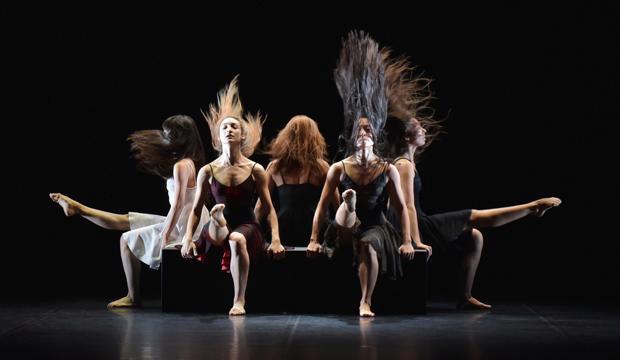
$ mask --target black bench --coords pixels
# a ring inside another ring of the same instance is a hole
[[[359,282],[356,269],[351,264],[352,256],[342,253],[339,260],[330,260],[323,256],[312,259],[306,258],[305,248],[287,249],[286,257],[280,261],[264,260],[251,269],[246,294],[246,312],[251,313],[331,313],[356,314],[360,296]],[[233,294],[233,287],[231,275],[220,271],[221,249],[212,246],[205,264],[189,259],[182,258],[178,250],[166,249],[162,253],[161,275],[162,312],[179,312],[184,311],[218,313],[227,313],[232,304]],[[413,261],[403,261],[404,278],[397,280],[389,280],[380,276],[373,297],[373,311],[379,315],[386,314],[409,314],[426,312],[427,290],[427,266],[425,250],[417,250]]]

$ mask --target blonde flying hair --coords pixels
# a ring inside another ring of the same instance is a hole
[[[252,155],[261,139],[262,127],[264,120],[258,111],[257,115],[243,113],[243,107],[239,96],[238,85],[238,74],[230,83],[218,92],[217,99],[217,104],[210,104],[208,112],[201,111],[209,127],[211,135],[213,148],[221,153],[222,149],[219,133],[219,128],[223,120],[227,118],[233,118],[239,121],[241,125],[242,135],[244,138],[241,145],[241,152],[244,156],[248,157]]]

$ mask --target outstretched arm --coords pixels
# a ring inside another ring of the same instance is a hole
[[[406,258],[410,260],[414,257],[414,250],[411,241],[409,217],[407,213],[403,195],[402,193],[399,174],[395,166],[390,164],[388,171],[388,176],[390,180],[388,183],[388,190],[390,197],[390,202],[400,217],[401,221],[402,244],[399,248],[399,252]]]
[[[328,171],[319,201],[314,214],[310,239],[307,249],[307,255],[310,257],[315,256],[319,251],[320,253],[321,246],[318,242],[318,234],[325,216],[329,202],[333,200],[334,196],[337,196],[337,188],[342,171],[342,167],[340,163],[331,165]]]
[[[196,247],[192,240],[201,217],[203,208],[210,190],[209,187],[210,170],[208,166],[204,166],[198,173],[197,180],[197,191],[194,202],[193,207],[188,219],[187,229],[183,241],[183,245],[181,251],[182,256],[185,257],[197,256]]]
[[[189,160],[183,160],[175,163],[173,170],[174,192],[172,198],[171,206],[164,223],[164,227],[162,233],[162,240],[161,247],[163,248],[168,244],[170,235],[180,216],[185,200],[185,195],[188,183],[193,173],[191,165],[186,162]],[[184,234],[178,234],[181,236]]]
[[[258,213],[266,213],[271,230],[271,243],[268,249],[268,252],[272,253],[276,259],[283,257],[285,251],[280,241],[277,215],[273,206],[268,188],[268,181],[267,173],[261,165],[257,164],[253,169],[253,174],[256,184],[260,203],[258,209]]]
[[[330,198],[330,205],[333,211],[334,215],[338,209],[340,205],[340,195],[337,186],[336,186]],[[327,175],[327,171],[321,176],[322,181],[325,185]],[[329,165],[326,161],[322,160],[322,161],[327,167],[329,172]]]
[[[256,203],[254,211],[256,219],[259,223],[269,214],[265,212],[267,208],[262,206],[261,198],[259,198]],[[267,166],[266,171],[268,182],[268,191],[270,195],[276,185],[272,177],[273,173],[273,166],[274,161],[271,161]]]
[[[406,160],[403,159],[396,162],[395,166],[399,174],[402,192],[404,197],[404,201],[410,224],[410,232],[414,247],[428,250],[429,257],[432,253],[432,248],[422,243],[420,237],[416,211],[413,185],[413,181],[415,174],[415,169],[414,164]]]

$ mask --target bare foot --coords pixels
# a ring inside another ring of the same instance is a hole
[[[140,307],[141,303],[138,301],[133,301],[128,295],[124,297],[109,303],[106,308],[127,308]]]
[[[246,313],[246,312],[244,308],[244,304],[240,303],[235,303],[231,309],[230,308],[229,315],[232,316],[245,315]]]
[[[345,203],[349,212],[353,212],[355,211],[356,203],[356,193],[353,189],[348,189],[343,192],[342,196],[343,200]]]
[[[374,317],[375,315],[375,313],[371,311],[370,304],[369,304],[366,302],[361,302],[359,308],[359,315],[362,317]]]
[[[221,227],[225,227],[227,224],[227,222],[223,214],[223,211],[225,207],[225,204],[217,204],[212,208],[210,213],[212,218],[216,223],[217,226]]]
[[[553,197],[549,197],[551,198],[543,198],[535,201],[534,204],[533,211],[534,209],[534,215],[538,217],[542,217],[546,211],[553,207],[559,206],[561,204],[561,200],[559,198]]]
[[[72,216],[79,213],[79,203],[64,195],[60,193],[50,193],[49,195],[50,199],[61,206],[66,216]]]
[[[486,310],[491,309],[492,306],[481,302],[473,297],[468,297],[470,298],[460,301],[457,305],[457,309],[464,310]]]

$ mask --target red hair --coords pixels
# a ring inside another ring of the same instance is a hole
[[[321,134],[315,121],[309,117],[304,115],[297,115],[290,119],[287,124],[269,144],[266,152],[274,162],[272,166],[274,172],[287,172],[309,168],[311,174],[325,174],[328,169],[326,158],[327,154],[326,143],[324,138]]]

